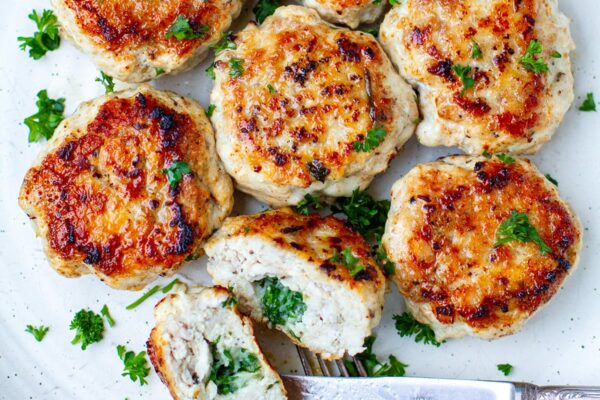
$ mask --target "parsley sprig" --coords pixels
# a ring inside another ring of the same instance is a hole
[[[300,320],[307,308],[304,302],[302,293],[293,290],[283,285],[279,279],[275,277],[267,277],[257,282],[261,292],[261,303],[264,315],[272,325],[285,326],[290,323]]]
[[[209,27],[206,25],[193,26],[189,19],[183,14],[179,14],[176,18],[172,25],[170,26],[165,35],[166,39],[174,38],[178,40],[191,40],[201,38],[209,31]]]
[[[506,363],[508,364],[499,364],[497,365],[497,369],[505,375],[503,376],[508,376],[512,371],[514,367],[510,364]]]
[[[365,351],[355,356],[361,363],[364,367],[369,377],[394,376],[405,376],[405,368],[409,366],[401,362],[394,356],[390,355],[387,363],[381,363],[373,352],[372,348],[376,338],[375,336],[370,336],[365,339],[364,347],[366,347]],[[354,377],[359,376],[356,366],[352,361],[346,360],[344,362],[349,375]]]
[[[549,68],[542,57],[538,57],[542,52],[542,45],[536,40],[534,39],[529,42],[528,47],[525,54],[520,58],[520,62],[526,69],[531,71],[537,74],[544,72],[548,72]]]
[[[459,95],[461,98],[467,90],[473,88],[475,84],[475,80],[470,76],[472,69],[470,66],[462,66],[456,63],[452,69],[461,80],[463,85],[463,88]]]
[[[340,264],[347,268],[350,274],[350,276],[354,278],[355,276],[366,268],[364,265],[359,264],[360,259],[354,256],[350,247],[346,247],[340,254],[336,250],[330,260],[333,263]]]
[[[368,193],[357,188],[353,192],[351,197],[338,198],[335,205],[331,206],[333,214],[341,214],[345,215],[350,225],[360,233],[368,240],[373,240],[378,242],[383,234],[388,212],[390,207],[390,202],[387,200],[374,200]]]
[[[123,361],[124,367],[121,376],[129,376],[132,381],[135,383],[138,379],[141,386],[147,384],[145,378],[149,375],[150,369],[147,364],[146,356],[146,352],[142,351],[136,354],[134,351],[127,351],[124,345],[117,345],[117,351],[118,357]]]
[[[90,310],[82,309],[76,313],[70,324],[70,330],[75,330],[76,332],[75,336],[70,343],[75,344],[81,343],[81,349],[84,350],[91,344],[103,339],[104,325],[102,317]]]
[[[48,51],[56,50],[60,45],[60,39],[57,18],[51,10],[45,10],[42,11],[41,17],[34,9],[28,16],[29,19],[35,22],[38,31],[34,33],[32,37],[17,37],[20,44],[19,46],[21,50],[26,51],[29,47],[29,56],[35,60],[42,58]]]
[[[266,18],[274,13],[276,9],[280,6],[279,2],[276,0],[259,0],[253,10],[258,24],[262,24]]]
[[[353,143],[353,147],[355,151],[360,152],[370,152],[382,143],[385,138],[387,134],[384,128],[380,125],[376,125],[376,126],[369,130],[364,140],[362,141],[357,141]]]
[[[502,222],[496,234],[497,239],[493,246],[499,246],[514,241],[519,241],[524,243],[529,242],[533,242],[538,245],[542,254],[545,254],[553,250],[544,242],[536,228],[530,223],[528,215],[525,213],[520,213],[514,210],[513,210],[508,218]]]
[[[219,395],[225,395],[233,393],[247,384],[248,380],[260,370],[260,363],[256,355],[243,348],[219,348],[217,345],[218,342],[211,345],[211,349],[213,361],[209,380],[215,383],[217,387],[217,391]]]
[[[25,331],[33,335],[36,341],[41,342],[44,338],[46,334],[49,330],[49,327],[41,325],[37,327],[36,327],[32,325],[27,325]]]
[[[591,92],[586,94],[586,98],[585,99],[579,108],[580,111],[589,112],[596,112],[596,104],[593,93]]]
[[[416,320],[411,314],[405,312],[401,315],[396,315],[392,318],[395,320],[395,327],[400,337],[415,336],[415,342],[420,343],[433,345],[438,347],[442,344],[436,340],[435,334],[431,327]]]
[[[42,90],[37,93],[37,98],[36,105],[38,109],[38,112],[24,119],[24,123],[29,129],[28,142],[37,142],[44,138],[49,139],[51,138],[56,128],[64,118],[65,102],[64,98],[55,99],[49,98],[46,90]]]
[[[318,196],[314,196],[310,194],[306,194],[303,200],[298,203],[296,207],[296,211],[301,214],[305,215],[309,215],[312,210],[318,210],[324,207],[324,206],[321,200]]]
[[[222,33],[220,41],[215,44],[210,46],[214,51],[215,55],[219,54],[223,51],[227,49],[236,49],[237,47],[235,41],[235,37],[231,31],[227,32]]]
[[[183,161],[178,161],[173,163],[167,168],[162,169],[162,173],[166,175],[170,186],[175,188],[181,180],[185,174],[191,173],[191,169],[189,167],[188,163]]]
[[[239,58],[232,58],[229,60],[229,64],[230,70],[229,75],[233,78],[237,78],[242,76],[244,71],[244,60]]]
[[[95,81],[100,83],[104,86],[106,94],[114,92],[114,86],[115,86],[113,78],[102,71],[100,71],[100,77],[95,78]]]

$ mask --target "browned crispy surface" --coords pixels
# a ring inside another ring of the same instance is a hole
[[[553,296],[575,263],[581,244],[582,232],[578,221],[564,202],[559,199],[557,191],[535,168],[529,161],[519,161],[515,164],[506,164],[496,159],[452,157],[433,163],[417,166],[393,190],[393,206],[384,243],[389,256],[397,265],[395,279],[402,293],[413,302],[429,307],[437,320],[444,324],[463,322],[475,330],[509,327],[525,319]],[[527,213],[532,224],[552,251],[544,255],[536,244],[515,241],[499,246],[494,246],[500,224],[510,216],[512,210]]]
[[[66,131],[66,136],[26,173],[20,196],[20,205],[37,224],[39,232],[47,241],[47,252],[53,266],[65,275],[78,275],[83,272],[80,266],[88,266],[114,286],[122,286],[115,281],[121,280],[124,287],[143,285],[144,270],[162,266],[161,274],[169,274],[187,257],[197,251],[202,242],[214,230],[213,213],[221,214],[218,201],[213,197],[214,171],[209,174],[208,168],[215,167],[214,154],[210,155],[205,135],[212,135],[207,121],[200,123],[188,114],[174,110],[173,105],[146,91],[124,98],[109,98],[89,115],[82,115],[90,110],[84,107],[80,114],[66,120],[57,131]],[[191,171],[175,186],[170,186],[163,171],[177,161],[187,162]],[[227,178],[222,195],[231,198],[231,188]],[[128,278],[141,280],[127,283]]]

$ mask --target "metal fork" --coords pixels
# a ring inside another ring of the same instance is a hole
[[[320,356],[306,350],[296,345],[297,350],[305,375],[310,376],[321,376],[330,377],[334,376],[349,377],[350,375],[344,363],[344,359],[337,360],[330,362],[323,360]],[[361,362],[355,357],[350,357],[356,366],[359,376],[364,377],[368,377],[365,369]]]

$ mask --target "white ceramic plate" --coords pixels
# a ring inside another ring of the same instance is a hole
[[[153,372],[143,388],[121,375],[122,365],[114,348],[121,343],[136,351],[143,350],[152,322],[151,310],[158,295],[134,311],[125,311],[125,306],[138,297],[139,293],[112,290],[92,276],[75,279],[62,278],[49,267],[25,215],[17,206],[17,193],[26,170],[44,144],[27,144],[27,130],[21,120],[33,113],[36,93],[46,87],[51,97],[66,97],[68,116],[80,102],[102,95],[103,88],[93,80],[100,74],[88,59],[64,40],[60,49],[35,62],[17,48],[17,36],[31,34],[33,27],[26,15],[33,9],[49,8],[46,0],[6,1],[0,19],[0,245],[0,399],[168,399],[168,392]],[[411,376],[499,380],[504,378],[496,369],[496,363],[511,363],[516,367],[510,379],[545,384],[600,384],[600,267],[597,262],[600,257],[600,155],[600,113],[581,113],[577,108],[586,92],[593,91],[600,100],[600,43],[600,0],[561,0],[561,8],[572,20],[572,32],[578,47],[573,55],[577,99],[556,136],[533,158],[540,169],[559,179],[561,195],[571,203],[583,222],[585,244],[579,268],[546,308],[532,319],[521,333],[492,342],[473,339],[453,340],[438,348],[414,343],[413,338],[400,338],[394,330],[392,316],[403,311],[403,304],[394,286],[388,294],[383,320],[377,331],[376,353],[383,359],[392,353],[408,365],[407,374]],[[106,302],[118,324],[106,330],[104,340],[83,351],[69,343],[73,334],[67,329],[73,313],[86,306],[98,311]],[[424,162],[459,151],[455,149],[421,147],[413,138],[388,171],[374,183],[371,190],[378,197],[386,197],[392,183],[418,162]],[[179,77],[165,77],[154,84],[196,98],[206,107],[212,82],[204,75],[207,63]],[[283,337],[260,333],[268,355],[280,372],[295,372],[299,367],[295,352]],[[209,285],[203,260],[186,264],[178,276]],[[24,329],[27,324],[44,324],[52,327],[43,342],[38,344]],[[248,213],[265,209],[255,201],[239,196],[236,211]],[[237,24],[238,29],[252,14],[247,5],[244,19]]]

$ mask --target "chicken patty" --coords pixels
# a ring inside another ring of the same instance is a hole
[[[240,13],[243,1],[239,0],[89,0],[52,0],[55,11],[61,25],[62,33],[84,52],[90,55],[99,68],[109,75],[126,82],[141,82],[151,80],[164,73],[178,73],[192,68],[205,58],[210,47],[220,40],[222,35]]]
[[[194,287],[187,290],[172,294],[162,299],[156,306],[154,312],[156,324],[147,343],[148,355],[157,373],[168,388],[175,400],[216,400],[220,399],[239,400],[261,399],[268,400],[286,400],[286,391],[279,376],[268,363],[254,337],[253,329],[251,320],[239,314],[234,300],[226,289],[218,287],[212,288]]]
[[[200,254],[203,243],[231,211],[233,204],[233,185],[220,164],[216,153],[212,128],[200,105],[193,100],[143,85],[136,90],[116,93],[82,104],[75,113],[60,124],[44,150],[26,174],[19,196],[19,204],[35,225],[37,234],[43,238],[49,262],[60,273],[70,277],[93,272],[112,287],[123,289],[140,289],[159,276],[171,275],[186,258]]]
[[[288,335],[293,342],[305,347],[327,359],[341,358],[345,352],[353,355],[362,351],[364,341],[379,322],[384,301],[385,279],[371,255],[371,248],[360,235],[347,227],[344,222],[333,217],[307,216],[300,215],[288,208],[253,215],[228,218],[221,229],[206,243],[205,250],[209,258],[207,270],[216,284],[229,287],[239,300],[241,310],[256,320],[268,323]]]
[[[361,23],[373,23],[381,16],[387,3],[383,1],[365,0],[303,0],[302,3],[307,7],[315,9],[324,19],[333,23],[339,23],[344,24],[354,29]]]
[[[474,0],[470,1],[448,0],[407,0],[401,2],[386,15],[380,31],[381,42],[404,77],[418,88],[423,121],[417,128],[417,135],[421,143],[428,146],[458,146],[469,154],[478,155],[486,151],[519,154],[533,154],[552,137],[574,99],[570,53],[575,47],[569,31],[569,20],[559,11],[557,0]]]
[[[407,306],[417,320],[431,325],[439,341],[469,335],[490,339],[514,333],[542,306],[550,300],[576,266],[582,243],[582,229],[577,217],[559,196],[558,189],[526,159],[453,156],[429,163],[418,165],[393,186],[391,207],[383,239],[383,245],[390,259],[396,266],[394,280],[406,299]]]
[[[329,197],[349,196],[356,187],[365,188],[377,173],[381,173],[414,131],[417,115],[413,91],[398,75],[375,39],[369,34],[333,27],[320,19],[315,11],[297,6],[281,7],[258,28],[253,23],[236,35],[236,48],[219,53],[215,65],[216,82],[210,97],[215,109],[211,119],[215,127],[218,152],[227,170],[236,180],[238,188],[273,206],[296,205],[308,193]]]

